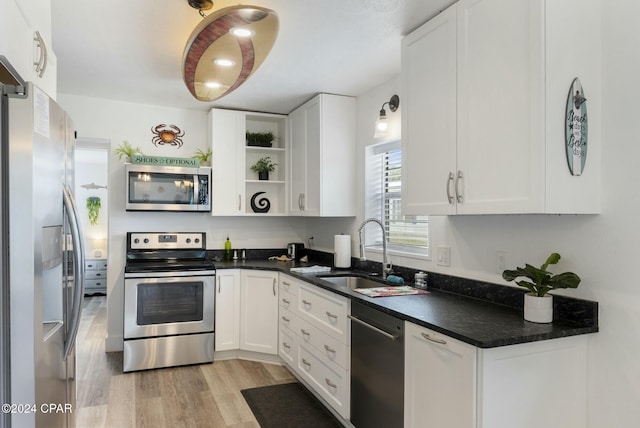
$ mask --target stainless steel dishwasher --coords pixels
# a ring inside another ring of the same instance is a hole
[[[351,312],[351,384],[351,423],[358,428],[403,428],[404,410],[404,322],[388,314],[352,301]]]

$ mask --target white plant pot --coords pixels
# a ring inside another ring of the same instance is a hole
[[[548,294],[542,297],[538,297],[528,293],[524,295],[524,319],[528,321],[539,323],[551,323],[553,320],[553,296]]]

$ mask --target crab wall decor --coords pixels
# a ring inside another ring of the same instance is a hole
[[[168,126],[164,124],[160,124],[150,129],[156,135],[152,138],[152,142],[156,147],[159,145],[166,145],[168,144],[180,148],[183,144],[181,137],[185,136],[185,132],[181,130],[177,126],[173,125]]]

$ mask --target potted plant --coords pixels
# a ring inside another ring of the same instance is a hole
[[[100,197],[93,196],[87,198],[86,202],[86,206],[88,213],[89,221],[91,225],[97,225],[99,218],[99,211],[101,207],[101,201]]]
[[[203,166],[210,166],[211,164],[212,149],[210,148],[209,148],[205,151],[201,150],[203,149],[198,149],[195,154],[192,158],[201,160],[200,161],[200,165]]]
[[[133,155],[138,154],[143,154],[139,147],[133,147],[127,140],[123,140],[120,146],[117,147],[114,151],[118,156],[120,160],[124,156],[126,162],[130,162]]]
[[[277,164],[272,162],[270,157],[266,156],[259,159],[255,164],[250,167],[251,170],[258,173],[259,180],[269,180],[269,173],[274,171]]]
[[[248,146],[271,147],[272,146],[272,142],[275,138],[273,132],[246,132],[246,140]]]
[[[530,321],[540,323],[548,323],[553,321],[553,302],[552,295],[546,294],[551,290],[567,288],[577,288],[581,280],[578,275],[572,272],[566,272],[555,275],[546,270],[550,264],[557,264],[561,257],[558,253],[552,253],[541,267],[537,268],[527,263],[524,268],[518,267],[514,270],[505,270],[501,276],[507,281],[513,281],[521,276],[527,278],[531,281],[524,280],[516,281],[516,284],[529,290],[529,293],[525,294],[524,301],[524,319]]]

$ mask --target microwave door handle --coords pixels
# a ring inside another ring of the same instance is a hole
[[[72,238],[74,259],[73,263],[74,275],[74,285],[72,307],[72,311],[69,322],[70,324],[64,346],[64,360],[66,360],[74,346],[78,330],[82,308],[82,301],[84,293],[85,257],[83,239],[79,225],[76,205],[69,186],[63,186],[63,204],[69,220],[70,230]]]
[[[199,176],[200,175],[196,174],[193,176],[194,188],[193,193],[194,201],[194,205],[199,205],[200,201],[200,195],[199,186],[200,188],[199,181]]]

